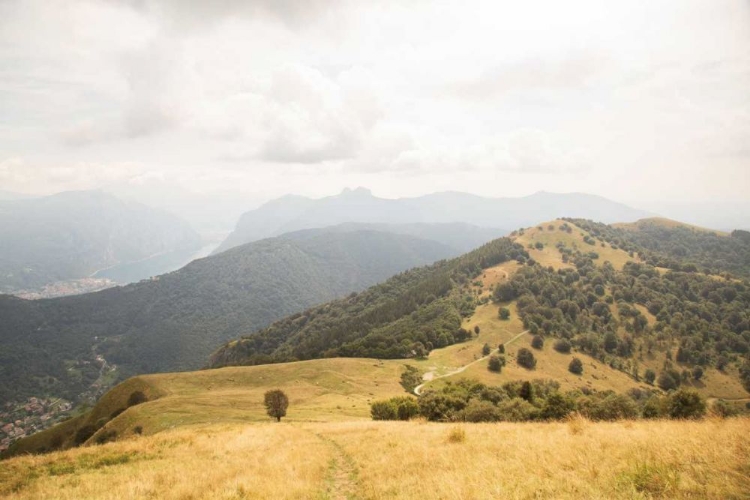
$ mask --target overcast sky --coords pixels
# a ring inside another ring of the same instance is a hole
[[[522,196],[539,190],[588,192],[635,204],[656,201],[747,201],[750,184],[750,3],[744,0],[605,1],[398,1],[362,2],[328,0],[198,1],[176,0],[92,1],[0,0],[0,189],[39,194],[65,190],[119,186],[168,187],[205,194],[233,194],[260,201],[290,192],[315,196],[332,194],[347,186],[365,185],[383,197],[412,196],[436,191],[459,190],[490,196]]]

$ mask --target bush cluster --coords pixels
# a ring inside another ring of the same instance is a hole
[[[695,391],[683,389],[664,395],[652,390],[633,389],[626,394],[619,394],[612,391],[575,391],[561,392],[558,383],[552,380],[514,381],[498,386],[489,386],[473,380],[464,379],[456,382],[449,382],[439,390],[427,391],[416,400],[408,396],[375,402],[370,406],[373,420],[408,420],[419,415],[431,421],[456,422],[540,421],[562,420],[575,411],[593,421],[610,421],[624,419],[652,418],[693,419],[704,417],[706,410],[706,403]],[[723,406],[714,412],[728,411]]]

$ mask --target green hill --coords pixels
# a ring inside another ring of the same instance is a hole
[[[72,399],[90,399],[117,380],[137,374],[200,368],[217,345],[229,339],[266,326],[273,321],[306,308],[365,288],[408,268],[429,263],[452,254],[452,250],[437,243],[408,236],[371,231],[341,231],[309,230],[242,246],[212,257],[198,260],[175,272],[135,284],[91,294],[49,300],[29,301],[0,295],[0,401],[47,395]]]

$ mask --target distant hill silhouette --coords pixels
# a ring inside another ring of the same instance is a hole
[[[397,224],[420,223],[465,223],[485,228],[500,228],[511,230],[532,225],[541,220],[550,220],[561,217],[593,218],[606,223],[634,221],[652,214],[597,196],[579,193],[560,194],[541,192],[529,196],[517,198],[487,198],[465,193],[453,192],[438,193],[415,198],[387,199],[375,197],[368,189],[359,188],[354,190],[347,189],[338,195],[319,199],[289,195],[271,201],[256,209],[242,215],[235,229],[215,251],[215,254],[241,244],[299,229],[323,227],[349,222]]]
[[[198,248],[201,242],[196,232],[185,222],[173,215],[135,203],[127,202],[99,191],[77,191],[30,199],[0,200],[0,293],[7,293],[22,289],[39,287],[52,282],[87,277],[99,269],[126,262],[135,261],[165,252]]]

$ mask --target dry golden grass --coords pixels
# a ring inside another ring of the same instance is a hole
[[[125,441],[46,455],[20,457],[0,462],[0,496],[10,499],[131,499],[354,498],[485,499],[506,498],[595,499],[682,498],[731,499],[747,498],[750,491],[750,419],[708,420],[697,422],[653,421],[594,423],[574,417],[563,423],[442,424],[419,422],[367,422],[217,424],[186,427],[146,437],[134,437]]]
[[[572,227],[572,232],[568,233],[559,229],[562,224],[567,222],[560,220],[554,220],[525,230],[523,235],[513,237],[514,241],[526,247],[529,254],[533,259],[545,267],[550,266],[556,269],[567,268],[573,268],[572,264],[562,262],[562,255],[556,247],[557,242],[563,242],[568,248],[577,249],[583,252],[595,252],[599,254],[599,258],[593,262],[598,265],[602,265],[604,261],[609,261],[616,269],[621,270],[627,261],[639,261],[637,257],[630,257],[627,252],[620,249],[615,250],[607,243],[601,244],[598,240],[596,245],[590,245],[584,242],[584,237],[587,233],[577,226],[569,222],[566,223]],[[527,247],[533,245],[538,242],[544,243],[544,248],[540,250]],[[554,226],[554,230],[547,229],[550,225]]]
[[[10,499],[113,499],[134,499],[139,498],[172,499],[315,498],[324,482],[333,452],[332,447],[309,431],[292,425],[257,424],[244,426],[235,424],[194,428],[185,428],[153,436],[134,438],[126,441],[94,447],[86,447],[48,455],[21,457],[0,463],[0,496]]]
[[[375,423],[349,423],[327,426],[322,430],[353,457],[358,467],[361,498],[372,499],[398,498],[450,499],[545,498],[555,499],[670,498],[712,498],[716,499],[747,498],[750,491],[750,420],[738,420],[695,422],[651,422],[583,423],[475,424],[462,426],[465,435],[463,440],[452,439],[456,429],[449,424]]]

